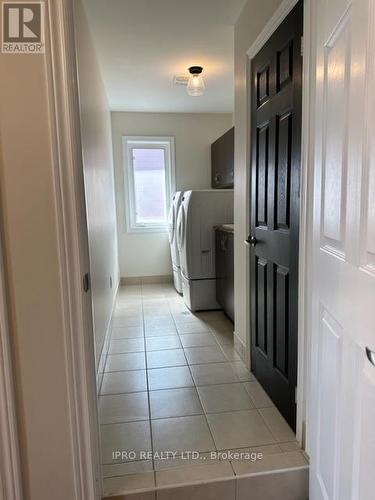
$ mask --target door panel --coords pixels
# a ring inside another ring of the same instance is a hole
[[[230,319],[234,322],[235,315],[234,292],[234,264],[235,260],[234,253],[234,233],[228,233],[227,248],[227,303],[226,312]]]
[[[312,244],[311,279],[312,301],[310,330],[311,334],[311,380],[309,409],[310,495],[311,500],[369,500],[374,498],[375,480],[373,464],[375,459],[375,367],[366,356],[366,347],[375,352],[375,307],[374,229],[375,225],[374,159],[375,155],[374,142],[375,83],[374,74],[375,46],[375,6],[373,0],[316,0],[316,76],[314,97],[315,119],[314,148],[314,185],[310,194],[314,209],[311,237]]]
[[[292,143],[292,114],[289,112],[282,116],[278,117],[277,124],[277,146],[278,144],[277,155],[278,161],[276,165],[276,204],[275,208],[276,212],[275,221],[275,229],[282,229],[289,230],[290,212],[290,187],[291,165]]]
[[[319,387],[318,412],[319,424],[319,447],[317,459],[318,461],[318,475],[320,484],[325,498],[333,498],[332,494],[335,489],[335,482],[337,478],[337,461],[338,451],[337,428],[337,422],[339,415],[339,406],[338,395],[340,390],[342,345],[342,328],[335,320],[328,311],[322,308],[321,313],[319,337],[319,376],[320,380]]]
[[[369,500],[374,497],[374,482],[372,478],[374,473],[375,455],[375,430],[374,426],[375,418],[375,370],[366,362],[361,373],[361,377],[359,381],[360,393],[358,400],[358,409],[359,407],[358,418],[359,422],[358,429],[359,431],[356,440],[357,445],[353,459],[355,466],[355,471],[353,483],[353,499]]]
[[[322,231],[322,245],[344,254],[345,224],[345,218],[347,155],[345,151],[348,96],[349,89],[348,82],[348,73],[350,69],[350,51],[348,27],[349,18],[347,15],[332,33],[328,42],[325,47],[324,62],[326,78],[325,83],[326,107],[325,118],[326,116],[325,134],[323,148],[323,184]]]
[[[257,258],[256,283],[256,333],[256,346],[266,357],[268,352],[267,345],[267,271],[267,260]]]
[[[287,85],[292,81],[294,64],[293,63],[293,44],[290,40],[286,46],[277,52],[277,90],[280,91],[283,87]]]
[[[368,184],[364,183],[362,199],[367,202],[364,208],[366,229],[366,234],[364,244],[364,252],[365,256],[364,263],[372,272],[375,272],[375,203],[372,202],[375,200],[375,152],[371,155],[374,159],[370,170],[367,175],[368,179]],[[375,125],[373,128],[375,134]],[[373,145],[374,149],[375,151],[375,145]]]
[[[252,104],[251,119],[252,123],[251,208],[251,232],[257,241],[251,252],[251,268],[252,370],[291,426],[295,429],[296,419],[295,392],[297,375],[298,246],[300,153],[301,133],[301,86],[302,68],[301,45],[303,8],[300,2],[287,17],[252,61]]]
[[[267,214],[268,208],[267,204],[268,172],[269,167],[268,160],[269,138],[269,129],[268,124],[259,129],[258,127],[257,134],[258,160],[256,165],[257,171],[257,226],[267,226]]]
[[[274,365],[284,377],[288,377],[289,370],[288,363],[288,345],[289,341],[288,336],[289,312],[289,272],[287,268],[274,265],[275,273],[275,326]]]
[[[221,305],[224,310],[226,309],[227,292],[226,275],[227,260],[226,255],[226,239],[227,233],[224,231],[216,228],[215,233],[216,264],[216,296],[217,302]]]
[[[375,88],[375,64],[374,59],[368,61],[368,76],[366,103],[368,129],[366,132],[366,161],[363,166],[363,180],[361,188],[361,198],[362,202],[361,211],[361,265],[371,273],[375,274],[375,180],[375,143],[374,139],[375,133],[375,93],[370,90]],[[369,54],[375,54],[375,41],[373,36],[369,44]],[[370,22],[374,22],[375,9],[372,3],[369,16]]]

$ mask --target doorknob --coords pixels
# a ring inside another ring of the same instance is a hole
[[[221,175],[220,173],[216,173],[214,178],[215,182],[215,184],[219,184],[221,181]]]
[[[256,236],[250,235],[249,236],[245,241],[246,244],[255,247],[255,246],[257,242],[256,238],[254,237]]]
[[[366,354],[368,359],[373,366],[375,366],[375,352],[371,350],[367,347],[366,348]]]

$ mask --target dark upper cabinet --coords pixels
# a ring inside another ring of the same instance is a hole
[[[233,188],[234,184],[234,127],[229,130],[211,145],[212,184],[213,189]]]

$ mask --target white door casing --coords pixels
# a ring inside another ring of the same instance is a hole
[[[78,86],[74,33],[75,0],[55,0],[48,4],[48,36],[51,47],[47,60],[49,79],[48,83],[55,163],[54,179],[55,183],[55,195],[58,217],[61,284],[62,297],[64,305],[65,357],[70,410],[70,421],[66,423],[70,428],[74,454],[72,458],[74,466],[75,497],[71,500],[100,500],[102,494],[96,378],[92,316],[91,292],[85,293],[83,289],[83,277],[90,269],[83,175]]]
[[[5,269],[2,242],[0,238],[0,500],[22,500],[22,480],[16,410],[15,385],[13,374],[10,333],[8,317],[5,276]]]
[[[373,470],[375,459],[375,368],[366,357],[366,346],[375,352],[375,129],[375,75],[374,71],[375,49],[374,37],[375,25],[375,8],[373,0],[317,0],[315,8],[315,21],[316,71],[315,94],[314,185],[310,193],[314,206],[312,234],[312,278],[310,403],[309,407],[310,479],[310,500],[371,500],[375,494],[375,477]]]

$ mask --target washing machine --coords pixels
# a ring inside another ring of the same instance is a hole
[[[234,219],[234,190],[224,189],[226,190],[196,190],[184,192],[182,197],[177,219],[177,246],[179,253],[183,296],[185,304],[193,311],[216,309],[221,308],[216,299],[216,268],[215,245],[215,226],[223,224],[232,224]]]
[[[177,239],[176,235],[177,225],[177,218],[183,195],[183,192],[178,191],[174,194],[170,208],[169,215],[169,222],[168,226],[169,232],[169,240],[170,244],[174,286],[178,293],[182,294],[182,283],[179,252],[177,245]]]

